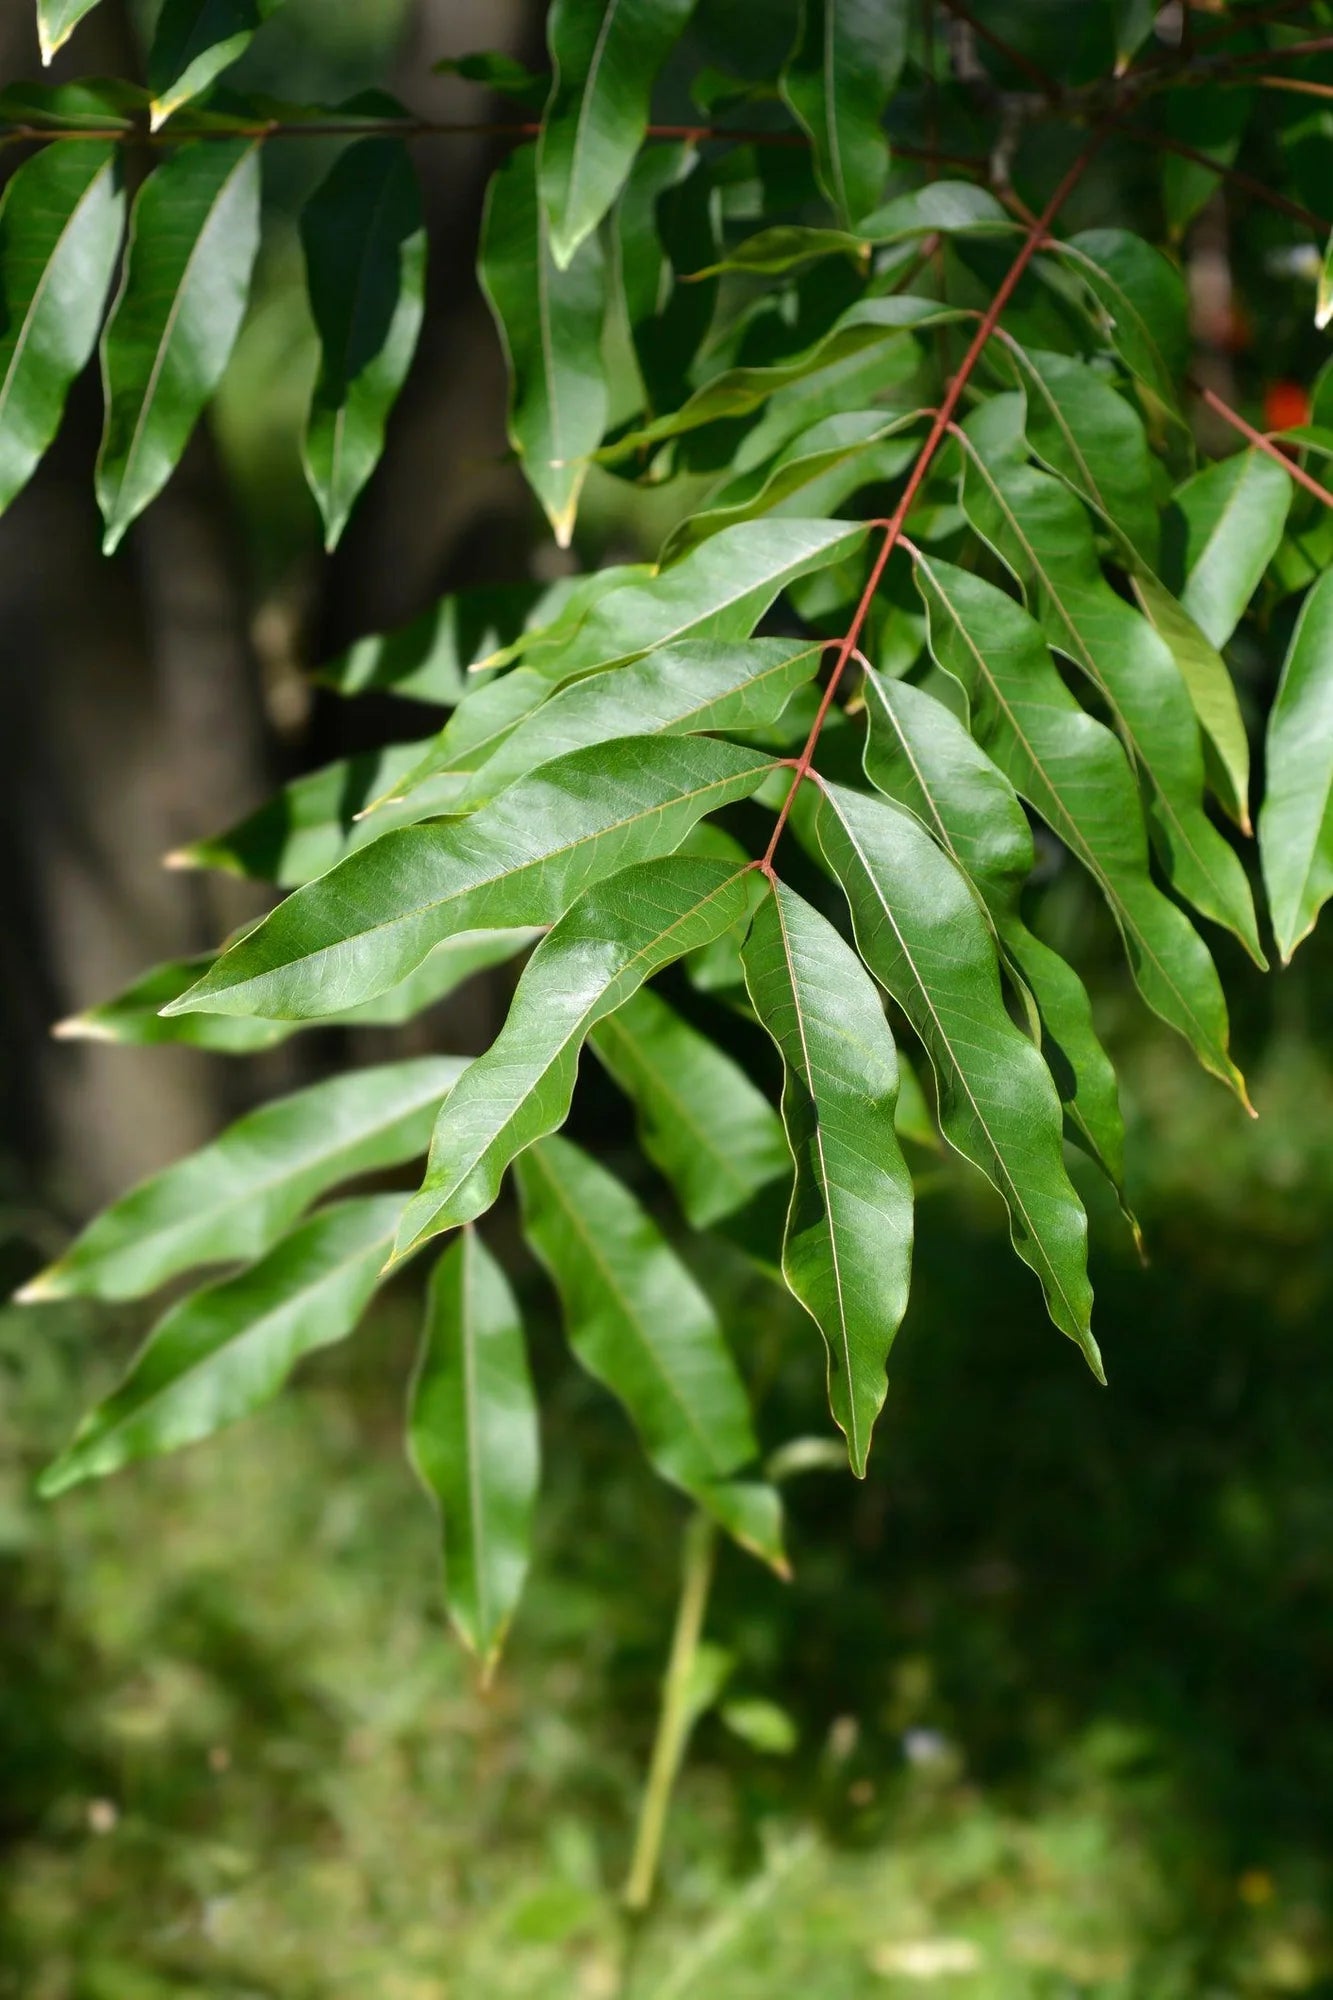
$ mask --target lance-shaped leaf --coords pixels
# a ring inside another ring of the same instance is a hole
[[[1153,489],[1151,456],[1142,421],[1129,402],[1089,365],[1072,357],[1022,347],[1009,342],[1026,392],[1026,435],[1037,458],[1071,484],[1152,570],[1157,567],[1160,536],[1160,511]]]
[[[1259,817],[1259,844],[1274,933],[1284,964],[1312,929],[1319,911],[1333,890],[1333,573],[1326,572],[1307,594],[1291,640],[1268,726],[1266,795]]]
[[[913,1233],[913,1189],[894,1126],[899,1080],[895,1047],[878,993],[855,954],[827,921],[784,884],[774,882],[756,913],[743,953],[749,997],[784,1060],[783,1118],[796,1171],[784,1237],[783,1272],[790,1289],[816,1322],[828,1349],[828,1393],[833,1416],[846,1435],[852,1469],[864,1475],[873,1426],[886,1395],[885,1361],[907,1305]]]
[[[314,671],[314,679],[344,697],[383,691],[452,708],[485,682],[470,669],[515,640],[549,593],[537,584],[520,583],[507,585],[481,585],[445,596],[418,618],[386,633],[368,635]]]
[[[430,1279],[420,1351],[411,1391],[408,1442],[412,1464],[439,1509],[444,1539],[446,1600],[452,1623],[488,1675],[496,1664],[526,1578],[540,1461],[537,1405],[526,1356],[519,1307],[502,1269],[470,1228],[440,1258]]]
[[[670,1184],[691,1227],[703,1229],[743,1208],[765,1185],[787,1174],[789,1162],[781,1124],[767,1099],[736,1061],[687,1021],[651,988],[644,987],[594,1028],[590,1043],[609,1073],[635,1104],[639,1144]]]
[[[148,58],[148,82],[152,97],[152,123],[155,130],[183,105],[202,94],[219,75],[242,55],[259,27],[275,11],[281,0],[163,0]]]
[[[37,21],[41,56],[43,63],[48,65],[82,19],[98,4],[98,0],[37,0]]]
[[[1264,963],[1249,885],[1239,859],[1204,811],[1204,755],[1194,705],[1168,646],[1144,616],[1116,595],[1102,574],[1088,517],[1072,493],[1050,476],[987,454],[984,437],[981,450],[971,442],[964,454],[963,500],[970,519],[1023,585],[1033,591],[1038,615],[1051,644],[1083,671],[1101,695],[1149,790],[1149,830],[1174,887],[1203,913],[1234,932],[1261,967]]]
[[[1204,738],[1205,769],[1211,788],[1226,812],[1247,834],[1250,830],[1249,807],[1250,754],[1248,738],[1234,683],[1224,658],[1164,584],[1149,570],[1139,566],[1132,574],[1132,585],[1139,606],[1169,648],[1187,688]]]
[[[1041,1280],[1051,1318],[1082,1350],[1100,1379],[1101,1361],[1090,1330],[1091,1292],[1086,1272],[1087,1227],[1084,1209],[1066,1174],[1062,1156],[1060,1104],[1050,1073],[1035,1046],[1014,1026],[1004,1007],[993,935],[964,878],[913,816],[886,802],[837,786],[823,788],[815,825],[824,856],[845,889],[862,958],[903,1009],[929,1055],[936,1078],[941,1128],[947,1140],[989,1178],[1008,1204],[1014,1248]]]
[[[683,144],[644,147],[634,162],[615,210],[613,272],[618,303],[629,332],[649,414],[675,407],[689,396],[689,370],[712,323],[717,299],[717,281],[702,276],[717,255],[716,173],[714,160],[700,157],[696,145]]]
[[[737,419],[759,409],[769,398],[809,381],[817,384],[820,377],[870,350],[898,347],[913,355],[909,336],[967,317],[963,309],[934,300],[904,294],[860,299],[846,310],[829,330],[788,358],[763,365],[736,366],[713,376],[680,407],[625,435],[603,449],[599,458],[613,463],[643,452],[658,443],[717,421]],[[821,412],[812,408],[810,418]]]
[[[121,238],[124,202],[115,147],[107,142],[75,140],[49,144],[13,172],[0,197],[0,511],[20,492],[56,434],[70,386],[93,352]]]
[[[261,1261],[182,1300],[160,1319],[120,1387],[85,1418],[71,1443],[40,1480],[39,1491],[49,1498],[88,1478],[103,1476],[135,1460],[162,1455],[203,1439],[272,1400],[303,1356],[344,1339],[353,1331],[376,1288],[402,1203],[398,1195],[349,1200],[316,1213],[279,1241]]]
[[[917,453],[919,441],[899,434],[921,423],[924,412],[850,411],[822,420],[787,443],[769,465],[731,476],[710,498],[709,505],[684,519],[673,531],[662,551],[668,561],[729,526],[756,518],[799,513],[808,517],[833,513],[861,486],[896,477]]]
[[[307,477],[322,514],[327,549],[336,546],[355,501],[383,452],[387,417],[406,379],[423,318],[427,242],[417,179],[406,145],[397,138],[368,137],[345,149],[306,205],[300,219],[309,297],[320,344],[320,363],[302,448]]]
[[[546,25],[553,70],[552,92],[544,114],[539,153],[539,191],[549,224],[551,251],[558,268],[564,270],[614,202],[628,174],[645,133],[655,78],[691,14],[696,0],[553,0]]]
[[[694,639],[660,649],[613,672],[595,674],[559,692],[518,723],[472,776],[464,780],[453,810],[471,810],[544,761],[573,750],[632,733],[673,733],[761,730],[779,719],[796,689],[813,679],[824,649],[808,641],[772,639],[726,643]],[[430,770],[429,759],[412,774],[411,786]]]
[[[106,417],[95,479],[108,553],[116,547],[129,525],[165,484],[224,371],[243,318],[259,236],[259,144],[254,140],[209,139],[181,147],[154,169],[135,200],[124,281],[102,340]]]
[[[1122,933],[1133,977],[1149,1007],[1187,1039],[1204,1065],[1244,1096],[1244,1084],[1228,1053],[1228,1021],[1221,985],[1208,950],[1185,916],[1156,886],[1150,874],[1147,841],[1138,791],[1124,751],[1113,734],[1081,708],[1057,671],[1040,629],[1024,609],[990,583],[933,557],[918,554],[916,575],[928,611],[930,649],[939,666],[960,685],[969,700],[972,731],[1020,793],[1097,882]]]
[[[700,276],[733,271],[775,275],[832,254],[850,255],[863,262],[869,249],[912,241],[926,235],[1014,235],[1021,228],[989,191],[969,182],[937,181],[899,196],[865,216],[854,231],[787,224],[766,228],[739,243],[716,265]]]
[[[912,685],[870,673],[866,677],[866,700],[870,726],[865,755],[866,773],[880,790],[915,814],[973,885],[989,913],[1006,959],[1037,1004],[1047,1058],[1071,1126],[1117,1188],[1122,1185],[1124,1132],[1114,1071],[1096,1035],[1088,995],[1075,970],[1031,932],[1022,916],[1021,897],[1035,860],[1032,832],[1010,781],[942,702]]]
[[[1160,9],[1156,0],[1112,0],[1112,15],[1115,26],[1116,56],[1116,74],[1123,74],[1143,43],[1151,32]]]
[[[1288,474],[1266,454],[1253,449],[1205,467],[1175,491],[1166,519],[1165,577],[1177,587],[1181,605],[1215,648],[1221,648],[1231,637],[1281,541],[1294,487]]]
[[[549,1137],[523,1155],[516,1169],[527,1241],[550,1275],[559,1297],[570,1343],[582,1367],[622,1402],[657,1473],[692,1496],[738,1540],[776,1568],[783,1571],[781,1508],[775,1488],[733,1476],[758,1454],[745,1390],[710,1302],[644,1209],[616,1179],[569,1141]]]
[[[424,1150],[439,1102],[467,1066],[461,1058],[429,1057],[340,1075],[262,1107],[239,1120],[215,1141],[148,1179],[96,1217],[61,1257],[22,1289],[24,1302],[76,1296],[122,1299],[142,1296],[194,1265],[255,1258],[270,1247],[314,1198],[342,1180],[409,1160]]]
[[[437,946],[405,980],[369,1001],[314,1022],[196,1013],[164,1017],[160,1009],[189,990],[216,963],[216,954],[207,954],[154,966],[116,995],[58,1023],[51,1032],[60,1039],[89,1040],[128,1046],[179,1044],[230,1054],[250,1053],[273,1047],[306,1027],[397,1027],[448,996],[476,973],[508,961],[532,945],[541,933],[533,928],[465,932]]]
[[[482,229],[479,274],[504,345],[510,368],[509,436],[560,546],[569,546],[590,456],[600,443],[607,416],[607,391],[601,352],[605,299],[604,262],[596,236],[589,237],[562,272],[555,264],[538,195],[535,147],[518,148],[491,179]]]
[[[1084,231],[1065,241],[1056,240],[1048,247],[1093,295],[1102,316],[1105,335],[1133,375],[1165,412],[1175,412],[1177,386],[1187,367],[1190,350],[1188,299],[1180,271],[1163,253],[1133,231],[1107,228]]]
[[[399,829],[349,857],[322,879],[301,889],[221,957],[210,973],[166,1012],[259,1013],[269,1019],[309,1018],[358,1004],[402,981],[438,943],[466,929],[553,924],[588,885],[634,862],[670,852],[705,814],[756,791],[776,761],[708,737],[630,737],[551,761],[468,820]]]
[[[803,0],[797,42],[780,78],[783,96],[811,138],[816,178],[845,225],[853,225],[879,202],[888,168],[889,149],[882,119],[903,65],[909,25],[909,0]]]
[[[572,1099],[582,1047],[588,1033],[665,964],[711,941],[742,919],[755,889],[754,872],[690,856],[669,856],[630,868],[589,889],[537,947],[520,978],[504,1028],[489,1050],[474,1063],[471,1084],[436,1122],[425,1179],[404,1213],[397,1255],[406,1253],[427,1237],[476,1218],[494,1202],[505,1170],[518,1153],[565,1122]]]

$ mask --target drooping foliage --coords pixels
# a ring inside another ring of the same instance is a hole
[[[1039,877],[1082,881],[1124,946],[1124,983],[1238,1099],[1215,938],[1288,961],[1333,891],[1333,385],[1311,384],[1309,422],[1271,438],[1201,379],[1189,284],[1191,227],[1237,202],[1311,338],[1329,317],[1323,218],[1304,204],[1331,187],[1332,6],[1180,9],[1020,0],[974,12],[945,0],[553,0],[547,80],[502,57],[445,52],[453,70],[515,103],[481,228],[477,273],[509,365],[508,437],[551,534],[576,552],[589,480],[680,495],[656,560],[464,590],[316,670],[338,694],[397,693],[440,710],[436,733],[310,774],[237,827],[205,828],[176,861],[261,879],[289,892],[263,921],[206,957],[159,966],[61,1031],[246,1054],[317,1022],[403,1022],[481,969],[526,959],[495,1042],[471,1063],[446,1053],[347,1074],[276,1101],[113,1204],[22,1295],[142,1298],[187,1271],[226,1266],[163,1313],[126,1377],[46,1475],[50,1491],[202,1437],[274,1395],[304,1353],[350,1335],[384,1275],[423,1251],[434,1258],[409,1424],[412,1457],[442,1516],[451,1616],[488,1665],[520,1600],[538,1481],[537,1409],[515,1289],[475,1225],[506,1202],[556,1293],[575,1358],[622,1403],[653,1467],[779,1572],[783,1529],[745,1379],[687,1238],[716,1230],[801,1303],[826,1354],[829,1409],[861,1474],[910,1290],[915,1170],[941,1140],[993,1184],[1049,1316],[1101,1376],[1076,1149],[1129,1209],[1116,1078],[1093,991],[1043,923]],[[32,477],[100,335],[106,418],[95,488],[112,550],[166,482],[229,365],[262,236],[265,145],[275,128],[340,139],[299,230],[319,355],[303,458],[332,548],[383,452],[422,322],[428,247],[411,146],[448,140],[380,95],[329,108],[249,104],[222,80],[278,0],[165,0],[141,86],[118,82],[12,86],[0,106],[17,158],[0,203],[0,506]],[[559,1135],[592,1059],[629,1101],[642,1151],[673,1197],[655,1210],[586,1147]],[[48,59],[97,0],[38,0]],[[325,1195],[421,1159],[416,1190]]]

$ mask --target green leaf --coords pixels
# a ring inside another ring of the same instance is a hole
[[[42,63],[48,65],[82,19],[98,4],[98,0],[37,0],[37,22]]]
[[[1076,498],[1055,478],[988,454],[973,438],[964,454],[963,501],[971,521],[1033,597],[1049,642],[1083,671],[1102,698],[1149,791],[1149,823],[1155,846],[1174,886],[1202,913],[1234,932],[1261,968],[1264,964],[1249,885],[1240,860],[1204,811],[1204,755],[1193,703],[1170,649],[1143,615],[1115,594],[1101,572],[1089,520]]]
[[[1201,78],[1193,89],[1167,92],[1164,107],[1164,133],[1205,155],[1223,171],[1234,161],[1254,107],[1254,92],[1229,84],[1211,83]],[[1168,151],[1161,161],[1163,203],[1171,241],[1179,244],[1192,220],[1224,184],[1203,160],[1196,160]],[[1247,33],[1238,19],[1229,48],[1237,57],[1263,47],[1259,38]]]
[[[520,979],[503,1029],[488,1051],[472,1064],[472,1080],[435,1124],[425,1181],[404,1212],[399,1253],[404,1254],[427,1237],[476,1218],[495,1201],[504,1172],[519,1152],[564,1123],[571,1104],[583,1042],[595,1024],[612,1013],[661,967],[718,937],[743,917],[756,885],[753,872],[689,856],[669,856],[626,869],[589,889],[536,948]]]
[[[989,913],[1007,963],[1037,1004],[1044,1048],[1071,1126],[1117,1188],[1122,1186],[1124,1133],[1115,1074],[1095,1032],[1088,995],[1075,970],[1031,932],[1022,916],[1021,897],[1036,860],[1031,829],[1010,781],[943,703],[921,689],[868,672],[865,685],[869,725],[864,768],[877,788],[915,814],[974,887]]]
[[[1221,648],[1231,637],[1281,541],[1293,490],[1291,478],[1267,453],[1245,451],[1204,468],[1176,491],[1166,518],[1166,573],[1173,584],[1180,577],[1179,599],[1184,609],[1215,648]]]
[[[1211,787],[1226,812],[1247,834],[1250,830],[1249,805],[1250,756],[1248,738],[1234,684],[1223,656],[1156,576],[1141,567],[1132,574],[1131,581],[1139,606],[1168,646],[1188,690],[1204,737],[1205,766]]]
[[[224,371],[242,321],[259,239],[260,149],[257,141],[209,139],[181,147],[154,169],[134,202],[125,277],[102,341],[102,358],[107,408],[96,479],[108,554],[117,546],[129,525],[165,484]]]
[[[693,11],[695,0],[553,0],[547,19],[547,37],[554,73],[551,93],[543,119],[538,168],[542,203],[549,219],[551,250],[558,269],[564,270],[610,208],[627,177],[645,133],[655,78]]]
[[[1152,31],[1160,7],[1159,0],[1112,0],[1112,12],[1115,25],[1116,73],[1122,75]]]
[[[426,1057],[344,1074],[267,1104],[236,1122],[216,1140],[140,1184],[94,1219],[63,1255],[22,1289],[23,1303],[78,1296],[117,1299],[141,1297],[195,1264],[252,1259],[267,1250],[315,1198],[342,1180],[410,1160],[425,1149],[437,1105],[467,1067],[461,1058]]]
[[[387,417],[403,385],[417,344],[424,310],[426,239],[417,178],[405,143],[392,137],[368,137],[346,148],[305,205],[300,221],[309,296],[322,354],[302,448],[307,477],[322,513],[328,550],[336,546],[355,501],[383,452]]]
[[[894,1125],[899,1079],[894,1044],[879,996],[857,957],[828,922],[785,885],[775,882],[756,914],[743,953],[750,999],[784,1060],[783,1118],[796,1171],[783,1244],[783,1272],[789,1288],[819,1326],[827,1347],[829,1400],[833,1416],[846,1435],[852,1470],[864,1476],[873,1425],[885,1399],[885,1361],[908,1302],[913,1231],[913,1191]]]
[[[889,145],[881,122],[904,62],[909,24],[909,0],[803,0],[797,42],[779,80],[783,96],[811,138],[816,178],[844,225],[852,227],[880,200],[889,164]]]
[[[990,192],[969,182],[937,181],[899,196],[865,216],[854,232],[786,224],[769,227],[735,245],[721,262],[697,276],[727,271],[777,275],[824,256],[843,253],[863,262],[871,248],[911,241],[927,235],[1014,235],[1020,228]]]
[[[947,1140],[989,1178],[1008,1204],[1014,1248],[1039,1276],[1053,1322],[1081,1347],[1094,1372],[1103,1380],[1099,1352],[1090,1330],[1091,1292],[1086,1273],[1087,1216],[1063,1166],[1059,1099],[1045,1062],[1005,1012],[992,934],[962,875],[910,813],[840,786],[823,788],[815,825],[825,857],[846,891],[862,958],[904,1011],[929,1055],[936,1078],[941,1128]]]
[[[777,1704],[761,1697],[741,1697],[722,1703],[720,1718],[728,1730],[751,1748],[765,1755],[788,1756],[793,1754],[799,1744],[799,1731],[791,1713]]]
[[[740,1542],[782,1571],[781,1505],[773,1487],[732,1476],[758,1455],[745,1390],[712,1306],[644,1209],[623,1186],[578,1148],[564,1139],[546,1138],[523,1155],[516,1169],[527,1240],[550,1275],[559,1296],[570,1344],[582,1366],[623,1404],[657,1473],[692,1496]]]
[[[0,511],[7,507],[27,481],[56,434],[69,388],[93,352],[121,239],[124,205],[116,147],[99,141],[51,143],[20,166],[9,179],[0,198]]]
[[[314,672],[315,681],[345,697],[388,691],[408,698],[453,707],[486,683],[470,669],[519,638],[530,616],[537,617],[550,592],[536,584],[479,585],[443,597],[420,617],[387,633],[366,636]]]
[[[535,147],[517,149],[490,181],[482,230],[479,275],[503,342],[510,370],[509,436],[560,546],[569,546],[590,456],[600,444],[609,405],[600,347],[606,303],[603,258],[597,238],[589,237],[563,271],[554,262],[538,197]]]
[[[694,392],[682,406],[621,437],[598,453],[600,459],[611,464],[647,451],[656,444],[711,423],[747,416],[779,392],[818,377],[870,349],[898,346],[913,354],[908,336],[967,317],[963,309],[904,293],[881,298],[863,298],[847,308],[829,330],[789,357],[764,365],[738,366],[722,370]],[[811,407],[809,421],[821,412]]]
[[[1131,373],[1172,413],[1176,406],[1176,386],[1187,368],[1191,346],[1187,294],[1179,270],[1161,251],[1130,230],[1108,228],[1082,231],[1066,241],[1054,240],[1049,248],[1083,281],[1102,311],[1104,333]]]
[[[1315,324],[1318,330],[1325,330],[1333,319],[1333,235],[1331,233],[1320,263],[1317,285]]]
[[[763,1186],[788,1173],[788,1155],[781,1124],[767,1099],[736,1062],[685,1020],[651,988],[644,987],[594,1028],[590,1043],[609,1073],[636,1106],[639,1145],[671,1185],[692,1228],[703,1229],[743,1208]]]
[[[399,1026],[449,995],[478,972],[508,961],[534,943],[540,932],[531,928],[465,932],[438,945],[406,979],[377,997],[316,1021],[268,1021],[261,1018],[193,1013],[164,1018],[159,1010],[188,991],[217,962],[214,953],[154,966],[116,996],[58,1023],[52,1032],[60,1039],[91,1040],[126,1046],[181,1044],[235,1055],[271,1048],[307,1027]]]
[[[365,1001],[403,980],[439,942],[463,930],[554,923],[588,885],[634,862],[671,852],[700,817],[756,790],[776,761],[707,737],[632,737],[556,759],[516,784],[469,820],[399,829],[349,857],[322,879],[298,891],[221,958],[208,976],[164,1011],[242,1013],[280,1019],[318,1017]]]
[[[345,1339],[354,1329],[377,1286],[402,1201],[393,1195],[350,1200],[318,1212],[281,1239],[259,1263],[190,1295],[168,1311],[156,1325],[120,1387],[84,1419],[70,1445],[41,1478],[38,1491],[50,1498],[89,1478],[106,1475],[138,1459],[159,1456],[205,1438],[272,1400],[302,1356]]]
[[[548,94],[549,80],[546,76],[532,71],[508,53],[487,51],[456,58],[441,58],[431,65],[433,73],[458,76],[463,80],[476,83],[493,92],[535,109],[539,109]]]
[[[526,1578],[540,1461],[537,1405],[526,1356],[519,1308],[501,1267],[469,1228],[439,1258],[430,1281],[420,1350],[411,1393],[407,1444],[412,1463],[439,1510],[444,1534],[446,1598],[451,1621],[488,1676],[497,1662]]]
[[[1284,964],[1312,929],[1319,911],[1333,890],[1333,572],[1325,572],[1308,593],[1293,634],[1267,728],[1267,793],[1259,817],[1259,846],[1275,936]]]
[[[715,280],[698,281],[696,275],[710,265],[717,252],[714,162],[700,158],[696,145],[684,143],[646,147],[636,158],[615,209],[612,249],[616,301],[630,338],[643,389],[643,403],[650,414],[684,402],[690,391],[689,371],[712,324],[718,291]]]
[[[1026,391],[1026,433],[1035,456],[1072,486],[1119,533],[1135,554],[1152,569],[1157,568],[1160,537],[1160,510],[1153,490],[1151,457],[1143,425],[1136,411],[1104,378],[1084,362],[1063,355],[1022,348],[1012,342],[1010,349],[1020,369]]]
[[[259,27],[275,10],[281,0],[163,0],[148,58],[148,82],[152,97],[152,128],[157,129],[180,107],[203,93],[218,75],[242,55]]]
[[[779,719],[796,689],[813,679],[824,649],[809,641],[772,639],[736,641],[688,640],[661,648],[612,672],[595,673],[558,693],[521,720],[462,787],[453,810],[470,810],[494,797],[509,784],[552,757],[628,734],[759,731]],[[429,758],[415,770],[409,784],[431,771]]]
[[[1014,785],[1097,882],[1121,931],[1133,977],[1148,1006],[1187,1039],[1206,1068],[1231,1085],[1244,1100],[1244,1083],[1229,1056],[1227,1012],[1220,983],[1207,948],[1182,912],[1159,891],[1150,875],[1147,840],[1137,788],[1124,752],[1114,735],[1079,706],[1058,673],[1040,629],[1025,610],[993,585],[953,565],[919,554],[915,573],[928,612],[930,650],[938,663],[963,689],[970,703],[972,731]]]

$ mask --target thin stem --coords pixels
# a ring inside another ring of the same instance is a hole
[[[1059,104],[1063,94],[1060,86],[1054,77],[1021,51],[1015,48],[989,27],[961,0],[941,0],[948,11],[971,28],[976,35],[1028,78],[1052,105]]]
[[[1241,52],[1231,55],[1228,59],[1233,67],[1242,68],[1257,67],[1273,60],[1283,60],[1298,57],[1333,53],[1333,36],[1322,36],[1305,41],[1282,45],[1257,51]]]
[[[643,1912],[651,1904],[671,1799],[692,1725],[691,1685],[711,1586],[716,1552],[716,1527],[708,1517],[697,1513],[688,1524],[684,1536],[681,1586],[670,1652],[663,1682],[659,1720],[641,1807],[633,1855],[623,1894],[625,1904],[632,1912]]]
[[[1217,81],[1242,85],[1254,84],[1262,88],[1308,95],[1325,100],[1333,99],[1333,84],[1269,75],[1261,75],[1251,79],[1247,77],[1220,77]]]
[[[1289,476],[1328,507],[1333,508],[1333,495],[1262,432],[1257,429],[1207,386],[1192,380],[1191,385],[1204,403],[1248,441],[1251,445],[1279,463]]]
[[[1134,127],[1126,127],[1125,136],[1132,140],[1147,143],[1180,156],[1211,171],[1226,183],[1308,227],[1317,234],[1330,229],[1330,222],[1299,203],[1278,192],[1244,171],[1220,162],[1192,146],[1165,134]]]
[[[892,552],[900,537],[911,507],[952,420],[969,379],[1032,258],[1045,243],[1055,217],[1091,163],[1110,130],[1108,122],[1091,140],[1070,168],[1034,223],[979,323],[960,365],[948,386],[892,516],[883,524],[885,536],[839,651],[763,860],[766,873],[772,870],[773,858],[799,787],[810,772],[814,752],[847,662],[857,647],[868,612]]]
[[[1237,31],[1275,21],[1306,10],[1310,0],[1274,0],[1274,4],[1235,13],[1227,24],[1200,38],[1196,45],[1200,52],[1219,46]]]

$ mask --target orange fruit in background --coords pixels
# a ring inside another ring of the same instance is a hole
[[[1287,380],[1280,380],[1269,385],[1265,390],[1263,407],[1265,428],[1270,431],[1280,431],[1304,425],[1310,422],[1311,408],[1309,393],[1303,385]]]

